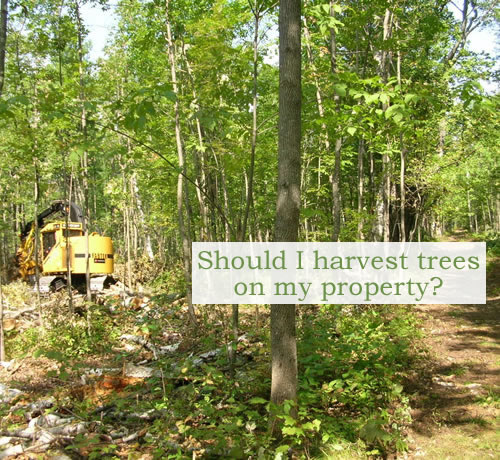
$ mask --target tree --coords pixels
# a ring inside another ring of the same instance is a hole
[[[5,75],[5,56],[6,52],[7,30],[8,6],[8,0],[1,0],[0,25],[0,98],[2,95],[3,90]]]
[[[298,240],[300,205],[301,163],[301,4],[300,0],[281,0],[279,18],[279,101],[278,150],[278,190],[274,241],[294,242]],[[288,400],[297,401],[297,365],[295,305],[271,305],[271,343],[272,365],[271,402],[279,406]]]

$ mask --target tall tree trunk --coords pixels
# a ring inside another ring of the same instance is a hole
[[[340,177],[341,150],[342,144],[342,138],[336,138],[335,145],[334,170],[331,179],[333,202],[332,210],[333,218],[333,222],[332,241],[336,242],[339,241],[341,224],[341,200]]]
[[[40,191],[38,159],[35,155],[34,160],[34,170],[35,174],[34,193],[34,227],[35,229],[34,234],[35,240],[34,244],[35,258],[35,282],[37,297],[37,306],[41,328],[44,330],[44,323],[42,311],[40,289],[40,231],[38,223],[38,216]]]
[[[66,258],[67,287],[68,303],[69,310],[72,314],[74,311],[72,291],[72,281],[71,258],[70,233],[69,228],[69,224],[70,214],[71,213],[67,212],[65,217],[66,229],[66,242],[65,246],[66,252]],[[72,168],[69,177],[69,185],[68,180],[66,168],[66,156],[63,151],[63,159],[64,169],[66,174],[65,181],[65,194],[66,202],[70,205],[71,200],[72,188],[72,183],[73,171]]]
[[[4,268],[3,264],[0,268],[0,361],[5,361],[5,353],[4,330],[3,325],[4,315],[4,308],[3,285],[3,274]]]
[[[470,184],[469,186],[470,178],[470,174],[468,169],[466,169],[467,189],[467,205],[468,213],[469,227],[469,231],[473,232],[473,214],[471,201],[470,194]]]
[[[359,138],[358,151],[358,214],[358,240],[364,240],[363,227],[363,218],[362,216],[364,204],[363,197],[364,199],[364,140]]]
[[[339,131],[337,128],[334,157],[334,167],[333,172],[330,177],[331,182],[333,203],[332,207],[333,223],[332,239],[335,243],[339,240],[341,224],[341,193],[340,180],[341,170],[340,172],[341,157],[342,139]],[[332,27],[330,30],[330,45],[331,67],[332,72],[334,75],[338,72],[337,55],[337,45],[336,32]],[[340,97],[336,92],[334,96],[336,113],[340,113]],[[330,16],[333,18],[335,14],[334,9],[334,2],[330,1]]]
[[[206,240],[211,241],[215,240],[215,235],[211,234],[211,229],[209,223],[209,207],[206,201],[207,185],[207,180],[208,174],[206,170],[206,159],[205,150],[206,150],[202,128],[198,113],[200,109],[193,73],[186,53],[184,43],[181,49],[186,68],[186,71],[191,83],[193,99],[192,104],[195,110],[194,116],[196,127],[196,131],[198,139],[198,149],[194,149],[195,181],[196,186],[195,191],[199,203],[200,213],[202,220],[202,225],[200,231],[200,241]]]
[[[88,152],[86,147],[83,152],[82,161],[82,166],[83,174],[82,181],[84,202],[83,223],[83,227],[86,237],[85,255],[86,261],[86,272],[85,276],[86,284],[86,297],[89,302],[91,299],[90,274],[89,234],[90,220],[89,197],[89,185],[88,174],[89,176]],[[79,0],[75,0],[75,11],[77,22],[77,35],[78,57],[79,93],[81,108],[81,122],[80,126],[84,144],[86,142],[87,134],[87,117],[85,104],[86,100],[83,61],[84,56],[83,49],[83,25],[80,12]]]
[[[146,224],[145,220],[145,216],[143,208],[142,201],[140,197],[137,182],[137,177],[135,173],[133,173],[130,180],[131,193],[133,194],[134,198],[137,208],[140,223],[142,228],[144,241],[144,248],[149,260],[154,260],[154,255],[152,247],[151,237],[149,229]]]
[[[5,60],[6,52],[7,32],[8,10],[8,0],[1,0],[0,27],[0,97],[2,97],[5,78]]]
[[[177,206],[179,231],[182,243],[183,255],[183,265],[186,282],[188,309],[189,315],[192,322],[196,324],[196,319],[193,305],[191,299],[191,247],[190,234],[187,230],[184,218],[184,206],[188,196],[184,196],[187,190],[186,175],[186,166],[184,148],[182,137],[180,121],[180,115],[179,94],[177,82],[175,47],[172,36],[169,12],[170,0],[167,0],[165,5],[166,33],[166,37],[171,74],[173,91],[176,97],[174,104],[175,128],[175,134],[179,167],[182,172],[178,174],[177,191]],[[186,206],[187,219],[190,219],[188,206]]]
[[[403,144],[403,137],[401,134],[400,160],[400,242],[406,242],[406,222],[405,224],[406,214],[405,210],[406,206],[405,184],[406,152],[406,148]]]
[[[390,217],[391,175],[391,162],[390,153],[392,142],[392,135],[388,132],[386,149],[383,153],[382,158],[382,177],[380,185],[380,194],[377,201],[377,219],[375,236],[377,241],[389,242],[390,238]],[[376,58],[378,61],[378,72],[384,84],[387,84],[391,59],[391,52],[386,49],[386,44],[392,35],[392,28],[393,14],[388,8],[385,11],[383,23],[383,38],[382,49],[377,52]],[[382,103],[382,109],[385,113],[389,106],[389,101]]]
[[[256,150],[258,130],[257,123],[257,109],[258,87],[258,41],[259,27],[261,16],[261,5],[259,5],[259,0],[255,0],[253,7],[254,21],[253,57],[253,75],[252,98],[252,133],[251,140],[250,163],[248,174],[248,188],[241,232],[239,240],[244,241],[246,236],[247,224],[250,210],[253,200],[253,188]]]
[[[279,97],[278,181],[277,204],[274,241],[297,241],[298,235],[300,208],[301,133],[301,0],[281,0],[279,16],[279,66],[280,72]],[[272,365],[271,400],[275,404],[280,405],[287,400],[297,401],[297,380],[296,322],[295,305],[271,305],[271,343]],[[277,426],[275,418],[271,426],[273,432]]]

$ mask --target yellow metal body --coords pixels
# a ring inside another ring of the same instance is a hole
[[[40,244],[42,266],[40,272],[44,275],[67,274],[67,261],[66,252],[68,247],[70,254],[69,261],[72,274],[86,274],[87,236],[83,233],[82,223],[69,222],[67,231],[65,221],[57,221],[45,225],[41,231],[41,246]],[[110,274],[114,272],[113,246],[111,238],[92,233],[88,237],[89,271],[91,275],[100,274]],[[34,228],[30,233],[18,251],[18,258],[21,276],[26,279],[30,275],[35,275],[34,238]]]

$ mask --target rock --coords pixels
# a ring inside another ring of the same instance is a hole
[[[22,393],[20,390],[16,389],[9,388],[5,385],[0,383],[0,402],[8,404],[9,403]]]
[[[14,439],[11,437],[7,436],[3,436],[1,437],[0,438],[0,447],[9,444]]]
[[[172,353],[178,350],[178,349],[180,345],[180,341],[179,343],[175,343],[171,345],[163,346],[159,347],[159,354],[167,354]]]
[[[1,366],[8,370],[14,363],[15,361],[14,359],[10,361],[0,361],[0,366]]]
[[[0,451],[0,460],[6,458],[13,456],[16,456],[21,454],[25,451],[25,447],[23,445],[19,444],[18,445],[12,446],[2,451]]]
[[[124,369],[124,373],[126,377],[141,378],[148,378],[154,376],[161,376],[161,372],[150,367],[142,366],[137,366],[131,363],[127,363]]]
[[[48,414],[46,415],[42,415],[34,418],[29,422],[28,427],[35,427],[50,428],[69,423],[75,419],[73,417],[65,418],[59,416],[55,414]]]

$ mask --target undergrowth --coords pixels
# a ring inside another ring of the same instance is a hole
[[[43,354],[64,364],[65,380],[71,379],[72,369],[86,359],[113,354],[116,362],[138,362],[146,351],[114,352],[120,334],[141,331],[151,342],[160,344],[166,333],[183,332],[182,345],[176,353],[148,362],[159,374],[124,392],[109,395],[105,405],[115,408],[109,413],[94,412],[97,402],[87,393],[79,399],[65,400],[64,407],[87,421],[99,420],[100,429],[107,432],[112,429],[147,430],[135,448],[136,452],[149,452],[156,458],[185,458],[193,456],[243,458],[287,458],[291,455],[297,458],[350,458],[379,457],[406,450],[406,430],[410,422],[409,402],[404,390],[405,377],[419,358],[418,324],[411,308],[402,306],[346,306],[300,307],[297,319],[299,379],[297,418],[291,417],[293,406],[290,401],[281,408],[271,408],[269,401],[270,377],[269,314],[261,309],[259,323],[256,328],[253,310],[241,307],[241,328],[246,338],[239,343],[234,380],[229,377],[229,365],[225,346],[230,333],[227,309],[221,306],[199,311],[202,321],[197,332],[186,328],[186,312],[161,303],[161,296],[146,314],[115,307],[92,305],[90,312],[90,334],[87,315],[80,316],[61,311],[46,312],[47,327],[44,333],[35,326],[7,338],[9,357]],[[94,442],[87,435],[68,447],[71,451],[86,448],[90,459],[113,455],[117,458],[123,457],[110,443]],[[130,420],[117,417],[117,410],[129,413],[148,413],[153,410],[159,415],[150,421]],[[268,422],[271,410],[283,420],[280,436],[270,436]],[[204,364],[195,364],[193,358],[215,347],[220,350],[216,358]]]

